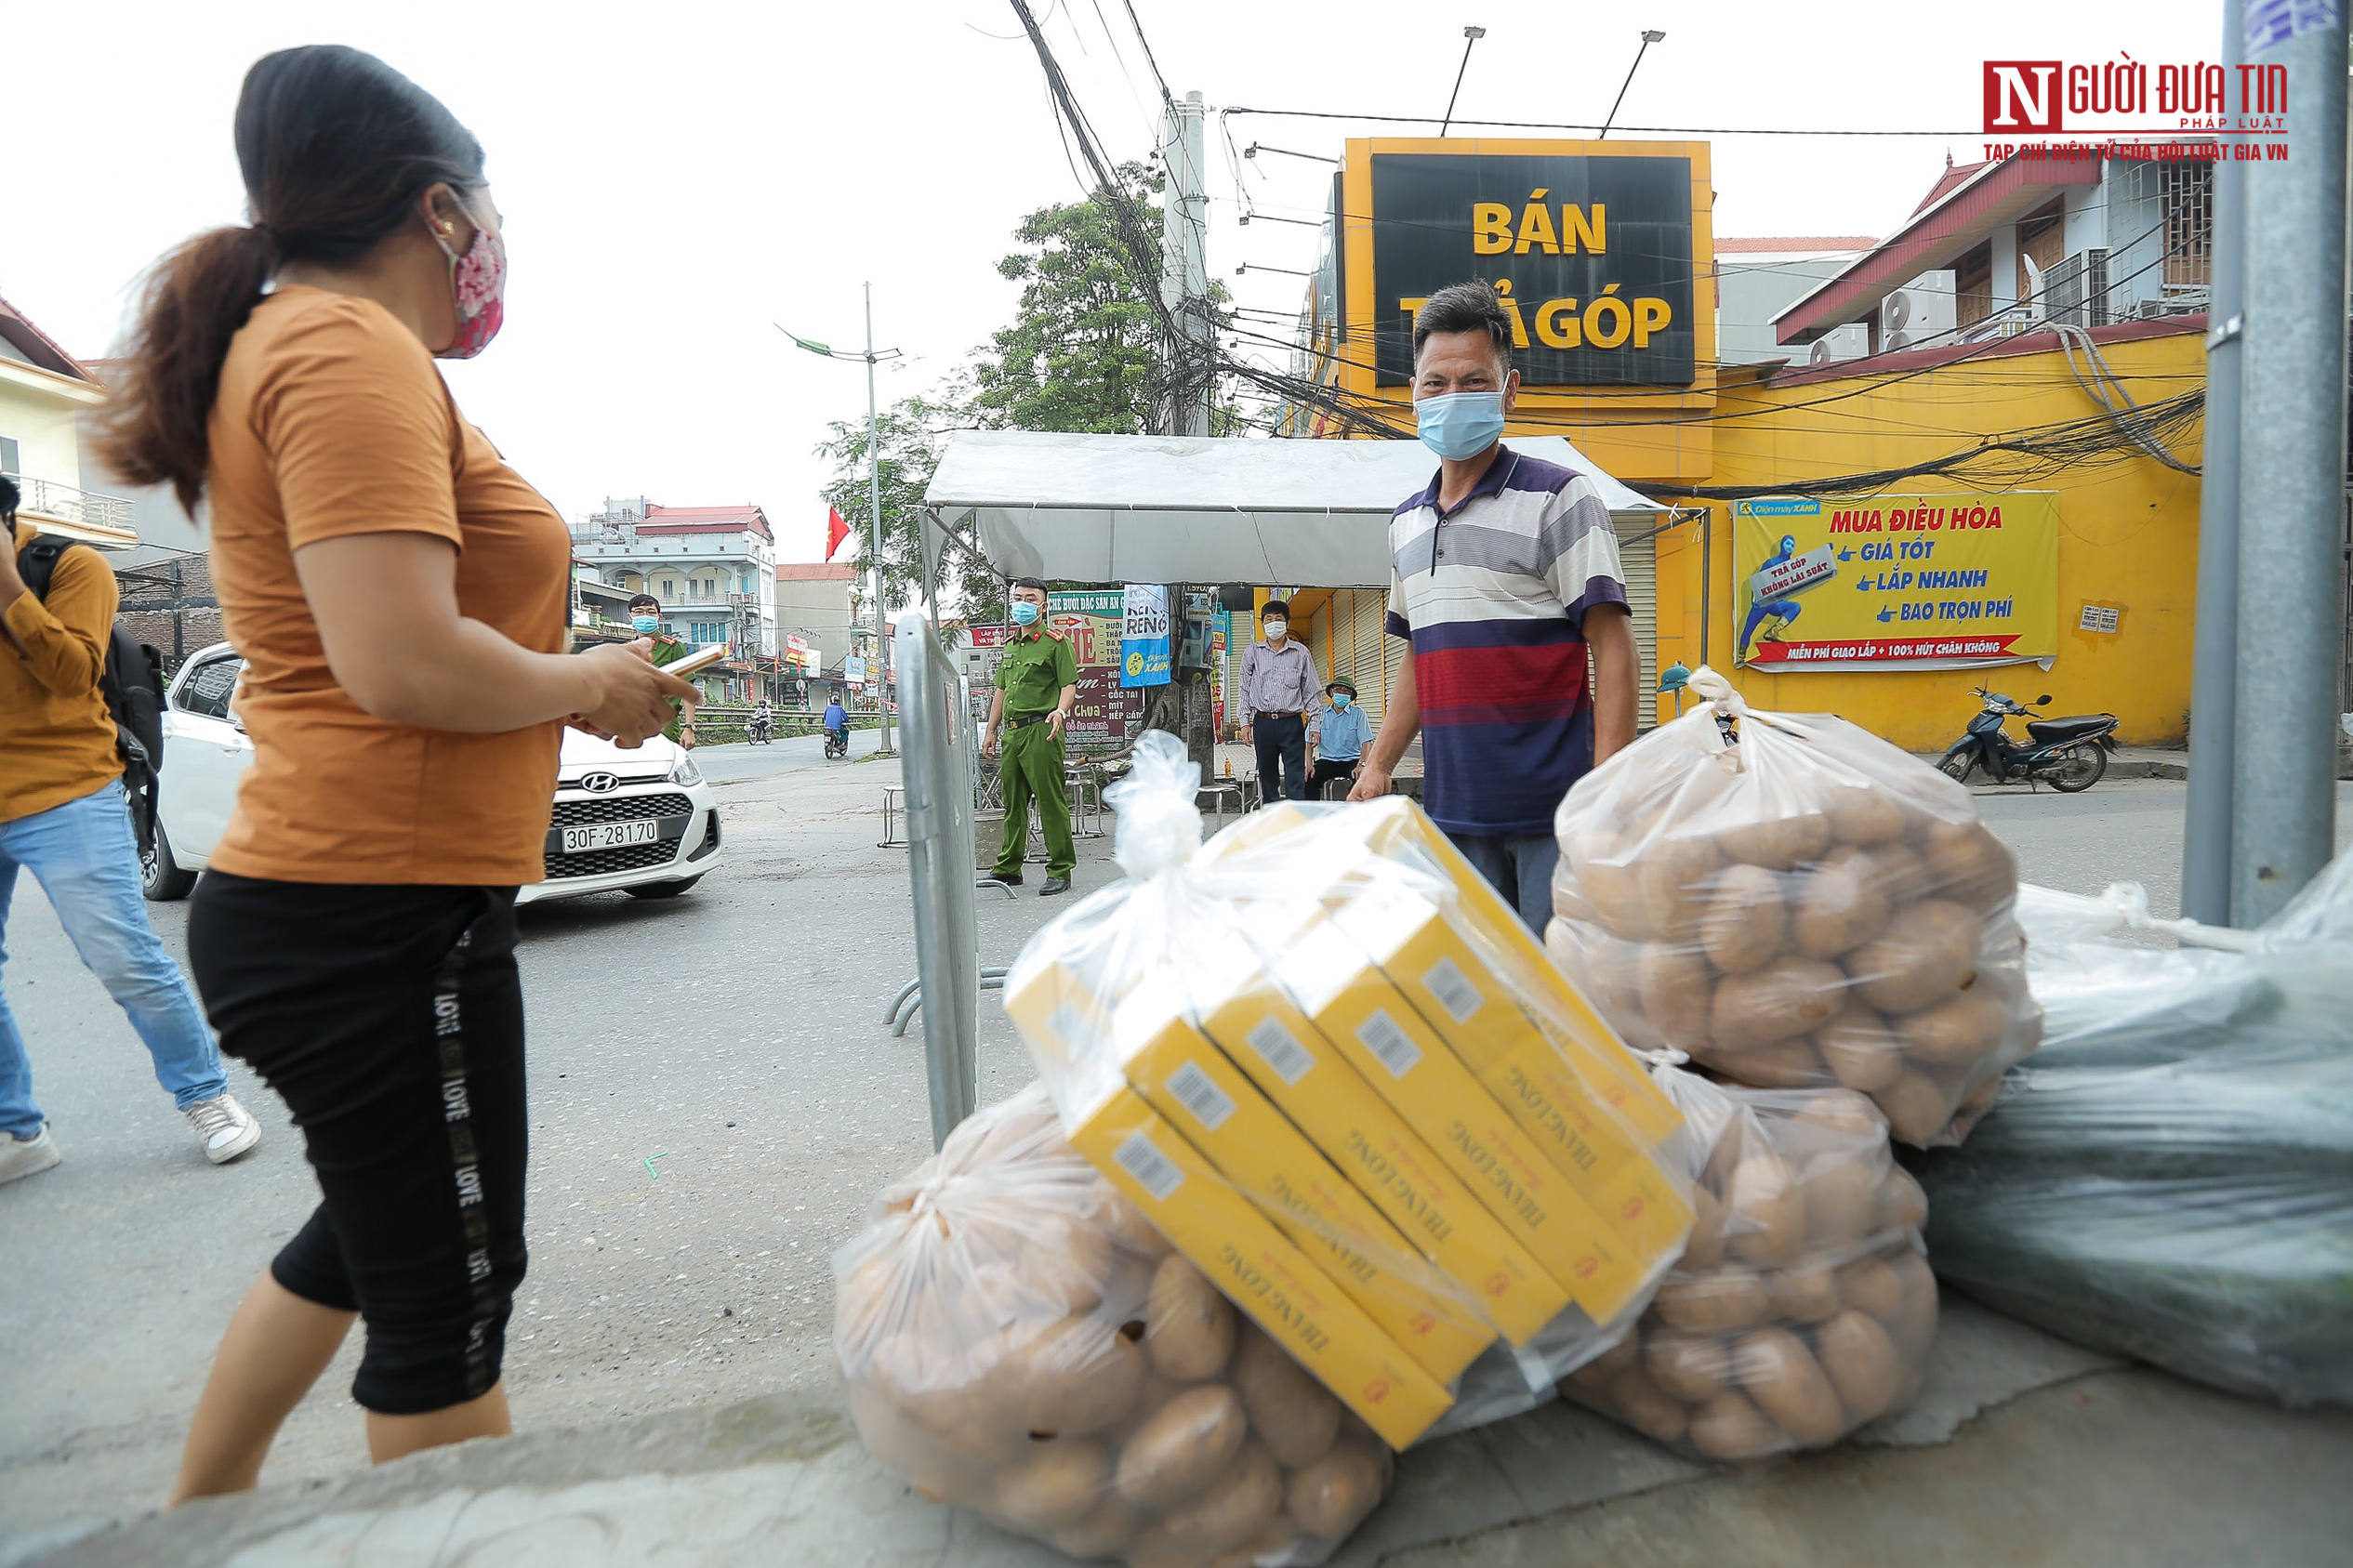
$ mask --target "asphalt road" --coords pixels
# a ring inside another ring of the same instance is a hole
[[[898,781],[896,762],[868,758],[877,732],[856,731],[852,760],[825,762],[816,738],[699,753],[722,798],[727,858],[692,894],[662,903],[605,895],[526,908],[522,954],[532,1030],[531,1269],[509,1336],[508,1382],[519,1424],[541,1429],[747,1397],[829,1377],[830,1252],[854,1232],[870,1194],[930,1150],[919,1031],[891,1039],[879,1009],[913,968],[905,850],[878,847],[879,785]],[[253,1156],[218,1170],[204,1165],[120,1013],[75,960],[36,886],[25,878],[7,934],[7,994],[33,1050],[36,1084],[67,1158],[59,1168],[0,1192],[0,1565],[161,1497],[219,1329],[239,1296],[316,1199],[284,1108],[234,1063],[232,1084],[268,1129]],[[1982,793],[1986,819],[2017,849],[2028,877],[2085,893],[2123,876],[2145,882],[2161,913],[2175,906],[2183,784],[2133,780],[2074,797]],[[336,1474],[365,1464],[359,1414],[347,1396],[358,1337],[289,1424],[265,1480]],[[1036,898],[981,894],[983,962],[1002,964],[1063,902]],[[1002,1015],[984,1006],[981,1098],[992,1101],[1031,1076]],[[1081,840],[1080,892],[1112,879],[1108,837]],[[185,904],[150,907],[169,948],[184,953]]]

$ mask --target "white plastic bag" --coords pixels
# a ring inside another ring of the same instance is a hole
[[[1555,818],[1562,853],[1546,946],[1635,1047],[1671,1047],[1738,1083],[1763,1087],[1847,1087],[1873,1099],[1900,1140],[1921,1146],[1959,1141],[1991,1098],[2003,1070],[2033,1050],[2041,1022],[2022,976],[2014,857],[1978,821],[1965,790],[1904,753],[1837,717],[1754,711],[1705,665],[1689,683],[1711,702],[1646,735],[1575,784]]]
[[[1910,1162],[1933,1198],[1929,1234],[1938,1274],[2001,1310],[2093,1347],[2144,1358],[2186,1377],[2291,1404],[2353,1403],[2353,857],[2342,857],[2276,919],[2252,934],[2253,952],[2167,947],[2084,934],[2057,894],[2032,900],[2028,973],[2050,1023],[2042,1050],[2009,1074],[1996,1104],[1964,1149],[1931,1152]]]
[[[1223,1294],[1391,1447],[1523,1409],[1551,1396],[1556,1377],[1609,1343],[1679,1252],[1690,1221],[1689,1166],[1681,1115],[1512,914],[1409,801],[1311,810],[1278,805],[1200,847],[1196,771],[1171,737],[1147,736],[1112,801],[1120,810],[1117,858],[1130,878],[1080,902],[1035,936],[1008,972],[1004,999],[1076,1149]]]
[[[1884,1123],[1870,1103],[1850,1090],[1746,1091],[1666,1066],[1659,1076],[1709,1149],[1697,1189],[1699,1215],[1685,1256],[1632,1332],[1608,1352],[1568,1376],[1561,1392],[1695,1458],[1744,1463],[1834,1443],[1857,1427],[1903,1408],[1916,1394],[1937,1320],[1937,1285],[1922,1255],[1920,1188],[1891,1160]]]
[[[1206,1282],[1067,1143],[1042,1087],[1035,1087],[963,1122],[934,1158],[877,1197],[863,1232],[836,1255],[836,1353],[859,1432],[872,1453],[932,1501],[972,1506],[999,1526],[1083,1559],[1122,1560],[1139,1568],[1318,1562],[1387,1492],[1391,1452]]]

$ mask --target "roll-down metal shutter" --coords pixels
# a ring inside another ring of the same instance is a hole
[[[1658,683],[1658,626],[1655,530],[1659,524],[1649,517],[1612,520],[1619,536],[1621,569],[1640,664],[1640,685],[1636,705],[1638,731],[1655,727]]]

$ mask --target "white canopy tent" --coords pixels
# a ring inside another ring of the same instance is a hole
[[[1253,440],[960,430],[950,437],[925,494],[927,573],[936,581],[937,528],[974,549],[999,573],[1094,583],[1162,582],[1278,584],[1300,586],[1381,587],[1390,581],[1386,522],[1399,502],[1428,485],[1437,462],[1418,441]],[[1642,518],[1665,521],[1672,508],[1640,495],[1586,459],[1565,437],[1512,439],[1513,450],[1575,468],[1592,478],[1620,527]]]

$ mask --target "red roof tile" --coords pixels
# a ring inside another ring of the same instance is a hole
[[[0,296],[0,338],[5,338],[35,365],[52,373],[97,384],[99,378],[5,299]]]
[[[637,525],[641,533],[673,534],[724,531],[732,527],[747,529],[773,542],[773,535],[763,510],[756,504],[717,507],[678,507],[649,504],[645,508],[645,519]]]

